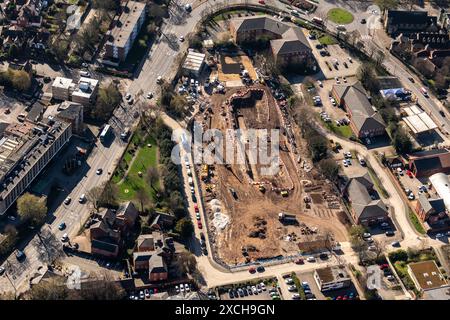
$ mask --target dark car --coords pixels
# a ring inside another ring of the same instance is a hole
[[[244,295],[244,296],[248,296],[249,295],[247,290],[244,286],[244,288],[242,288]]]
[[[366,24],[367,20],[366,22],[366,19],[361,19],[361,24]]]
[[[257,272],[261,273],[265,271],[265,268],[262,266],[258,266],[256,270],[257,270]]]
[[[445,117],[445,114],[443,110],[439,110],[440,115],[443,117]]]
[[[20,250],[16,250],[15,255],[17,260],[20,261],[21,261],[25,259],[25,254],[24,252]]]
[[[230,289],[228,292],[228,295],[230,299],[233,299],[235,296],[233,290]]]
[[[392,230],[389,230],[385,232],[385,235],[388,236],[394,236],[395,234],[396,233]]]
[[[322,49],[323,47],[323,45],[319,44],[317,44],[316,47],[318,49]]]
[[[192,200],[195,204],[197,201],[195,194],[192,194]]]
[[[415,83],[415,82],[414,78],[410,77],[408,77],[408,80],[413,83]]]

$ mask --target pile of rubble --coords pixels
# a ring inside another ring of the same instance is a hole
[[[248,236],[252,238],[257,238],[264,239],[266,238],[267,226],[267,221],[259,217],[255,217],[254,220],[253,228],[250,232]]]

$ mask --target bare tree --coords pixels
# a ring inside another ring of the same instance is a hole
[[[158,168],[152,167],[147,168],[146,179],[149,184],[154,191],[157,192],[157,191],[154,186],[155,183],[158,182],[159,178],[159,173],[157,169]]]
[[[102,192],[103,192],[101,187],[99,186],[98,186],[91,188],[86,194],[87,199],[91,202],[94,208],[98,213],[99,211],[100,204],[101,202]]]
[[[139,189],[136,193],[136,199],[139,203],[141,208],[141,212],[144,212],[144,206],[148,204],[150,202],[150,198],[148,194],[145,190],[146,189]]]

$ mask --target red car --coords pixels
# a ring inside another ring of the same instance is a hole
[[[249,273],[254,274],[256,271],[257,270],[253,267],[250,267],[249,269]]]
[[[265,1],[263,0],[259,0],[258,3],[264,5],[265,5]]]
[[[389,266],[388,264],[382,264],[381,266],[380,264],[380,269],[383,270],[390,267]]]
[[[413,175],[411,171],[410,170],[406,170],[406,174],[411,178],[413,178]]]
[[[199,211],[198,205],[196,204],[194,204],[194,209],[197,214]]]
[[[201,221],[198,221],[197,224],[198,224],[198,228],[201,229],[202,229],[202,225]]]
[[[296,262],[294,263],[299,264],[304,264],[304,260],[302,259],[298,259],[294,261]]]

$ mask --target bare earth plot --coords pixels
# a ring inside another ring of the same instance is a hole
[[[325,198],[333,193],[315,173],[311,165],[302,167],[308,160],[298,161],[298,156],[292,153],[289,140],[285,134],[280,133],[279,171],[274,175],[263,174],[262,170],[266,165],[249,163],[249,146],[246,147],[245,163],[228,165],[218,164],[209,167],[209,177],[204,179],[201,185],[210,229],[219,258],[229,264],[243,263],[262,258],[269,258],[281,255],[292,255],[299,253],[299,243],[310,241],[329,233],[338,241],[346,241],[346,232],[339,206],[330,208],[329,203],[338,201],[336,196],[333,200]],[[279,129],[285,126],[276,102],[268,88],[261,85],[255,85],[251,87],[230,89],[225,95],[212,95],[211,108],[198,116],[196,120],[203,123],[204,129],[214,128],[222,131],[226,137],[225,129]],[[285,212],[296,216],[299,225],[283,225],[278,218],[279,212]],[[218,227],[214,219],[219,213],[228,217],[228,224]],[[303,156],[307,154],[301,140],[297,137],[298,154]],[[305,207],[304,196],[310,196],[309,191],[313,194],[309,210]],[[283,191],[287,192],[287,196],[282,195]],[[228,140],[234,139],[230,135]]]

